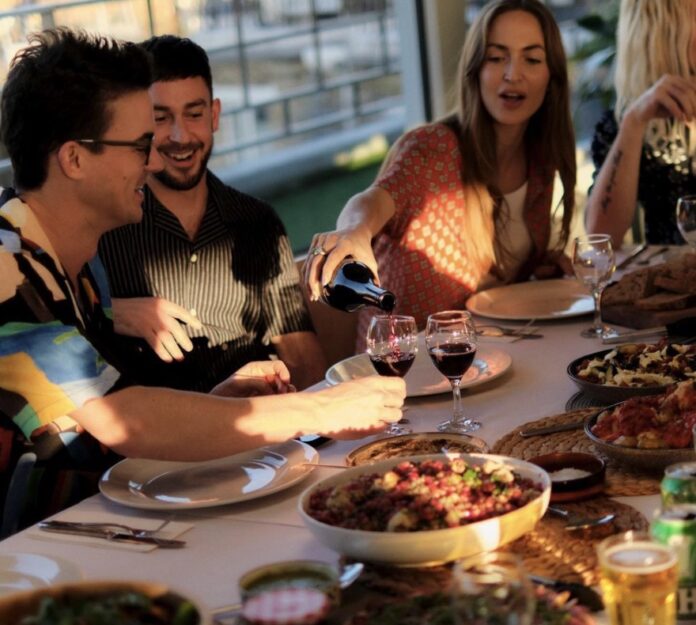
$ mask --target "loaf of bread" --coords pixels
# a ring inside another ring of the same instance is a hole
[[[640,310],[681,310],[696,302],[696,253],[684,253],[662,264],[640,269],[627,274],[604,290],[601,302],[602,307],[633,305]]]
[[[660,292],[645,298],[638,299],[635,303],[636,308],[643,310],[679,310],[687,308],[696,300],[692,295],[677,293]]]
[[[626,275],[619,281],[608,286],[604,291],[602,295],[601,304],[604,306],[631,304],[637,300],[652,295],[655,291],[654,281],[655,277],[655,272],[653,268],[644,268]]]

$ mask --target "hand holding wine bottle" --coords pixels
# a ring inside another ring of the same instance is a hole
[[[367,352],[376,371],[382,376],[395,377],[404,377],[411,367],[415,359],[417,351],[418,337],[415,320],[412,316],[390,315],[376,315],[371,319],[367,333]],[[399,424],[390,424],[384,432],[388,435],[396,435],[412,433],[411,429]]]

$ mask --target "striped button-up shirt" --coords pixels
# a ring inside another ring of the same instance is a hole
[[[99,253],[106,269],[113,298],[159,296],[185,307],[202,322],[201,331],[184,326],[194,345],[193,352],[186,354],[184,362],[164,363],[140,340],[129,341],[114,336],[116,342],[125,347],[129,378],[137,383],[207,391],[246,362],[267,358],[272,352],[271,337],[313,329],[299,285],[299,279],[284,226],[269,205],[225,185],[208,171],[208,204],[195,239],[191,241],[178,219],[146,188],[142,221],[107,233],[100,242]]]

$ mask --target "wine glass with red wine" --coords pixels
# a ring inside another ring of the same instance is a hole
[[[436,368],[450,381],[453,391],[453,413],[452,418],[438,425],[438,431],[461,433],[471,432],[480,428],[481,423],[464,416],[461,406],[461,397],[460,386],[462,378],[473,362],[477,348],[477,336],[475,326],[470,314],[465,311],[454,310],[435,313],[428,317],[425,338],[428,352]]]
[[[404,377],[411,367],[416,357],[418,338],[416,323],[414,317],[401,315],[377,315],[371,318],[367,333],[367,353],[378,375],[394,377]],[[399,424],[389,424],[384,433],[388,435],[398,435],[412,433],[411,429]]]

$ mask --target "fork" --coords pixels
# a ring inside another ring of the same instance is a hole
[[[132,527],[127,525],[114,522],[93,522],[61,521],[57,520],[53,523],[60,523],[67,527],[93,529],[115,529],[134,537],[153,537],[171,522],[171,519],[165,519],[160,525],[153,529],[145,529]]]

